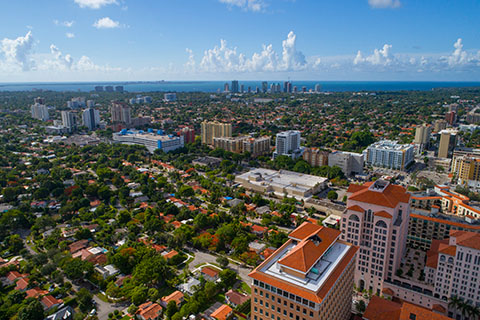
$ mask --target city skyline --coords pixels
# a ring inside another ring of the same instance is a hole
[[[5,24],[0,33],[0,82],[53,81],[171,80],[219,80],[228,79],[249,80],[258,79],[347,80],[384,81],[439,80],[470,81],[480,79],[479,23],[474,17],[480,6],[474,1],[451,4],[447,1],[422,3],[406,0],[370,0],[334,2],[299,0],[219,0],[136,3],[129,0],[52,0],[42,4],[22,1],[4,4],[0,17]],[[11,15],[10,12],[23,12],[23,15]]]

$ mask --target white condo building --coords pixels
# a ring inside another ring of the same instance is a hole
[[[400,144],[396,141],[388,140],[384,140],[373,143],[364,152],[366,155],[365,159],[368,165],[379,167],[383,167],[391,169],[404,170],[410,163],[414,161],[414,149],[413,145],[405,144]]]
[[[67,111],[62,111],[61,113],[62,121],[62,125],[69,131],[67,132],[71,132],[76,129],[77,125],[77,121],[76,116],[73,112]]]
[[[285,155],[295,159],[301,156],[302,150],[300,146],[300,142],[301,136],[299,131],[293,130],[281,132],[276,135],[276,149],[273,155],[274,160],[278,156]]]
[[[31,112],[32,118],[37,119],[42,121],[46,121],[49,120],[49,114],[48,109],[45,105],[38,103],[36,103],[31,106]]]
[[[94,130],[100,123],[100,115],[98,110],[92,108],[88,108],[83,111],[82,118],[84,126],[85,126],[90,130]]]
[[[159,132],[155,133],[152,131],[148,132],[138,131],[130,131],[125,129],[121,131],[113,134],[113,140],[120,143],[127,144],[133,144],[142,145],[146,147],[149,152],[153,153],[157,149],[167,152],[180,148],[184,146],[184,136],[168,135],[160,134]]]

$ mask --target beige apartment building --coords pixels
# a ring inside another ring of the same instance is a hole
[[[252,157],[269,154],[271,149],[271,137],[267,136],[255,138],[248,136],[240,136],[236,137],[215,137],[213,140],[213,144],[214,148],[220,148],[230,152],[239,153],[249,152]]]
[[[440,158],[449,158],[451,155],[456,145],[457,137],[457,131],[451,130],[443,130],[439,132],[440,136],[440,140],[438,150],[438,155],[436,155]]]
[[[232,126],[231,124],[216,122],[218,121],[210,122],[205,121],[201,123],[201,140],[203,144],[213,145],[214,139],[216,137],[232,137]]]
[[[306,148],[304,151],[303,155],[303,159],[307,162],[313,167],[318,167],[326,165],[328,165],[328,162],[329,152],[325,151],[322,151],[317,148]]]
[[[249,274],[253,280],[252,285],[251,316],[253,320],[312,320],[325,319],[346,320],[350,318],[351,314],[353,281],[355,265],[356,247],[339,239],[340,231],[305,222],[289,234],[289,240]]]

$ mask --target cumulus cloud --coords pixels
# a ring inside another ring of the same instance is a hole
[[[71,70],[74,62],[73,59],[69,53],[65,55],[60,51],[58,47],[53,44],[50,45],[50,50],[51,54],[54,58],[50,60],[45,60],[41,66],[44,69],[65,70]]]
[[[0,50],[4,55],[6,64],[19,67],[24,71],[30,70],[35,67],[35,63],[31,56],[34,43],[34,39],[31,31],[28,31],[25,36],[21,36],[15,39],[11,39],[5,38],[1,41],[1,45]]]
[[[66,35],[67,38],[74,38],[75,36],[75,34],[70,32],[67,32]]]
[[[105,29],[118,28],[120,27],[120,23],[117,21],[115,21],[108,17],[103,17],[105,18],[98,19],[93,25],[95,28],[100,29]]]
[[[184,64],[186,70],[189,71],[195,71],[196,63],[194,56],[194,54],[192,50],[188,48],[187,47],[186,51],[188,54],[188,59],[187,63]]]
[[[458,38],[454,45],[455,50],[454,51],[448,58],[447,56],[447,61],[450,66],[462,65],[467,63],[470,59],[468,56],[467,52],[463,50],[463,46],[462,39]]]
[[[118,4],[117,0],[75,0],[73,1],[77,4],[82,8],[98,9],[104,6],[112,4]]]
[[[377,66],[386,66],[390,65],[394,62],[395,58],[391,52],[392,45],[388,44],[385,44],[382,49],[375,49],[372,55],[364,57],[360,50],[358,51],[353,61],[354,65],[364,64],[369,64]]]
[[[264,10],[267,6],[267,4],[262,0],[218,0],[222,3],[224,3],[231,7],[235,6],[240,8],[244,10],[247,10],[255,12],[260,12]]]
[[[400,0],[368,0],[369,5],[373,8],[397,8],[401,6],[401,4]]]
[[[303,53],[296,48],[296,35],[292,30],[282,42],[282,53],[280,57],[274,49],[272,44],[262,46],[262,51],[253,53],[252,58],[247,58],[245,54],[237,52],[237,48],[228,46],[227,41],[222,39],[219,46],[206,50],[199,65],[199,71],[214,72],[266,72],[289,71],[299,71],[303,70],[309,65]],[[193,54],[187,50],[190,54],[188,66],[192,66]],[[320,61],[315,61],[312,66],[316,67]]]
[[[64,21],[62,22],[58,20],[54,20],[53,23],[58,26],[63,26],[68,28],[72,27],[75,22],[75,21],[71,20],[73,21]]]

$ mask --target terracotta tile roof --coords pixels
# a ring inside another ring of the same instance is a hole
[[[270,256],[275,252],[275,250],[271,248],[266,248],[262,253],[261,251],[261,255],[265,258],[263,259],[267,259]]]
[[[363,213],[365,210],[361,208],[361,207],[357,205],[355,205],[348,207],[347,210],[350,210],[359,212]]]
[[[390,184],[381,192],[369,190],[369,186],[373,183],[365,183],[361,188],[355,187],[351,189],[349,186],[348,192],[352,192],[349,190],[356,190],[348,199],[366,203],[393,208],[395,208],[400,202],[404,203],[408,203],[411,195],[407,193],[405,188],[398,185]]]
[[[250,299],[250,297],[246,295],[231,289],[225,295],[231,303],[232,303],[238,306],[244,303]]]
[[[322,227],[319,225],[317,225],[306,221],[303,223],[289,234],[289,238],[298,240],[302,240],[306,238],[315,232],[319,231]]]
[[[400,315],[399,320],[410,320],[412,314],[415,315],[418,320],[422,319],[431,320],[448,320],[453,318],[442,315],[425,308],[407,302],[403,302]]]
[[[385,218],[392,219],[392,215],[387,212],[383,210],[376,212],[374,212],[375,217],[376,216],[383,217]]]
[[[37,288],[33,288],[26,291],[26,298],[36,298],[42,295],[48,294],[48,291],[44,290],[39,289],[41,288],[35,287]]]
[[[219,273],[219,271],[210,267],[207,266],[202,268],[201,273],[205,274],[213,278],[217,277]]]
[[[29,283],[29,279],[27,278],[20,278],[16,283],[15,291],[16,290],[24,290],[28,287]]]
[[[367,320],[394,320],[399,319],[401,310],[401,304],[388,300],[386,300],[374,295],[371,299],[362,317]]]
[[[456,244],[461,246],[468,247],[473,249],[480,250],[480,234],[472,232],[456,230],[454,231],[450,231],[450,236],[452,237],[456,237]]]
[[[447,254],[445,255],[455,256],[456,252],[456,246],[447,246],[445,247],[440,249],[439,252],[440,253]]]
[[[338,230],[319,226],[319,230],[313,232],[309,237],[304,239],[292,249],[289,253],[279,260],[278,263],[282,265],[304,273],[308,272],[311,268],[325,252],[335,241],[337,239],[341,232]]]
[[[84,239],[85,240],[80,240],[73,243],[69,245],[69,250],[72,254],[78,251],[87,247],[89,242],[88,240]]]
[[[449,246],[449,239],[439,240],[433,239],[430,248],[427,252],[426,266],[429,267],[433,268],[437,268],[438,262],[438,255],[440,250],[445,248]]]
[[[156,319],[160,316],[162,311],[162,307],[159,304],[151,302],[147,302],[139,306],[137,313],[139,315],[145,320]]]
[[[256,225],[252,225],[252,232],[261,233],[261,234],[265,233],[268,229],[268,228]]]
[[[480,226],[473,225],[466,223],[460,223],[443,219],[436,218],[415,214],[411,213],[409,217],[419,219],[426,220],[441,223],[450,225],[464,228],[468,228],[470,230],[480,230]]]
[[[178,255],[178,252],[174,250],[172,250],[162,256],[164,257],[164,258],[168,260],[169,259],[173,258],[174,256]]]
[[[382,293],[392,296],[394,295],[394,293],[392,289],[388,288],[384,288],[382,291]]]
[[[219,320],[226,320],[230,313],[233,311],[231,307],[225,304],[224,304],[216,310],[211,314],[211,317],[216,319]]]
[[[171,301],[175,301],[178,306],[181,302],[182,302],[184,297],[183,293],[177,290],[169,295],[161,298],[162,302],[164,302],[166,306]]]
[[[47,295],[42,297],[41,302],[45,307],[46,308],[48,309],[54,306],[63,302],[61,299],[57,299],[51,295]]]
[[[442,306],[438,304],[434,304],[432,307],[432,310],[435,311],[439,312],[443,314],[447,313],[447,310]]]
[[[7,275],[7,279],[12,282],[16,281],[16,280],[26,276],[21,274],[17,271],[10,271]]]

